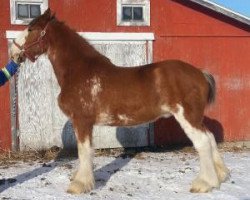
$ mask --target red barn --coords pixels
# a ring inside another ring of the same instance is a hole
[[[215,76],[217,84],[217,102],[207,110],[205,122],[220,141],[250,141],[250,122],[248,118],[250,114],[249,96],[250,90],[250,71],[249,67],[250,59],[247,52],[250,52],[250,19],[206,0],[106,0],[98,1],[76,0],[2,0],[0,11],[0,63],[2,67],[8,60],[8,46],[17,35],[19,31],[24,29],[30,20],[40,14],[48,7],[56,12],[56,16],[89,40],[98,50],[109,57],[114,62],[125,66],[136,65],[168,59],[178,59],[183,60],[210,72]],[[54,145],[60,145],[61,141],[65,144],[73,140],[73,136],[68,134],[72,128],[70,124],[60,112],[56,104],[56,96],[59,90],[49,62],[45,57],[41,57],[34,65],[27,61],[20,71],[17,79],[12,79],[10,83],[0,88],[0,149],[32,149],[47,148]],[[144,125],[136,129],[114,128],[107,127],[103,128],[96,127],[94,137],[96,148],[102,148],[124,146],[164,145],[185,143],[187,139],[173,119],[161,119],[153,124]]]

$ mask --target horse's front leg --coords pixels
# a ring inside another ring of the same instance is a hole
[[[94,188],[93,164],[93,150],[91,146],[91,141],[92,131],[93,125],[89,123],[82,123],[78,124],[73,121],[73,124],[77,140],[78,153],[78,157],[80,162],[79,167],[73,178],[72,182],[71,182],[67,191],[68,193],[75,194],[86,193],[90,191]]]

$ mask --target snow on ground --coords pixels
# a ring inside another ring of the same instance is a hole
[[[122,199],[141,199],[145,200],[152,199],[173,200],[177,199],[194,200],[250,200],[250,151],[236,152],[224,152],[225,161],[231,172],[231,178],[227,182],[222,184],[220,190],[214,189],[212,193],[202,194],[194,194],[189,192],[190,183],[197,174],[199,169],[197,155],[193,153],[174,151],[176,152],[160,152],[156,153],[144,152],[133,158],[105,156],[95,157],[94,162],[94,167],[96,183],[96,187],[90,194],[74,195],[70,195],[65,192],[69,184],[71,175],[78,163],[78,160],[69,160],[53,161],[44,165],[38,162],[30,163],[25,163],[19,162],[12,166],[0,166],[0,199],[23,200],[28,200],[32,199],[39,200],[66,200],[71,199],[75,200],[80,199],[111,199],[115,200]]]

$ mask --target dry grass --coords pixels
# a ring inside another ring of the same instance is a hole
[[[56,158],[61,149],[58,147],[53,147],[48,150],[34,151],[33,151],[13,152],[9,151],[8,152],[4,151],[1,153],[0,154],[0,166],[8,166],[20,161],[26,162],[39,161],[43,162],[47,162]]]
[[[66,158],[77,158],[77,153],[76,149],[74,150],[65,150],[55,146],[47,150],[33,151],[12,152],[10,151],[6,152],[2,151],[0,154],[0,166],[4,166],[7,167],[21,161],[26,162],[38,161],[45,163],[52,160],[56,160]],[[95,156],[107,156],[127,158],[146,159],[145,152],[164,152],[171,151],[177,153],[192,153],[190,154],[196,153],[192,146],[183,146],[175,147],[177,146],[169,147],[162,146],[160,147],[155,147],[133,148],[125,148],[107,149],[103,149],[95,150]],[[241,147],[233,146],[229,146],[224,144],[220,144],[219,147],[220,151],[227,152],[242,152],[248,150]]]

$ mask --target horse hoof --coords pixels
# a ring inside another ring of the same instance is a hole
[[[72,181],[67,191],[67,193],[74,194],[88,193],[89,192],[94,188],[94,184],[93,182],[87,183],[83,183],[79,181]]]
[[[230,170],[228,168],[224,167],[222,168],[217,169],[217,172],[220,183],[222,183],[229,179],[230,177]]]
[[[206,181],[199,178],[198,178],[194,180],[192,184],[192,186],[190,190],[191,193],[206,193],[212,191],[213,188],[215,188],[219,187],[219,184],[214,184],[216,185],[212,186],[207,182]]]

